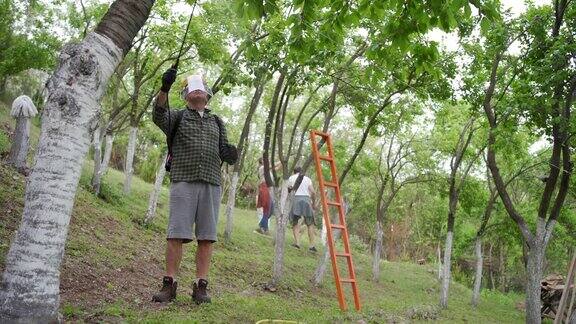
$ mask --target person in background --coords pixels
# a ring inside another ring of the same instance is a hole
[[[273,216],[274,202],[274,197],[270,189],[266,183],[264,175],[264,168],[263,159],[261,156],[258,161],[259,163],[258,171],[259,181],[257,199],[257,203],[256,207],[262,209],[262,215],[260,219],[259,226],[255,231],[261,234],[269,235],[269,219]],[[279,170],[282,166],[281,162],[278,162],[274,167],[275,170]],[[272,170],[270,170],[270,177],[273,178]]]
[[[308,231],[309,245],[309,251],[313,252],[317,252],[315,245],[315,221],[314,217],[316,198],[315,191],[311,179],[305,175],[302,175],[302,180],[294,195],[290,217],[294,239],[293,247],[300,249],[300,219],[303,218]],[[295,167],[293,175],[288,180],[289,191],[292,191],[295,184],[302,171],[301,167]]]

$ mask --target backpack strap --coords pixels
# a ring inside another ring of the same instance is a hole
[[[167,139],[168,153],[171,157],[172,154],[173,144],[175,138],[182,119],[183,117],[183,111],[178,111],[177,114],[174,126],[167,135]]]

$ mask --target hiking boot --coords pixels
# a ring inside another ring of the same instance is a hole
[[[176,297],[177,286],[177,282],[174,282],[172,277],[165,276],[163,279],[163,284],[161,290],[157,293],[153,295],[152,301],[157,302],[168,302],[173,301]]]
[[[266,235],[266,233],[262,228],[258,228],[257,230],[256,228],[256,232],[263,235]]]
[[[199,279],[198,282],[194,282],[193,286],[192,299],[197,303],[195,304],[207,303],[211,303],[211,299],[207,293],[207,289],[208,281],[204,279]]]
[[[317,252],[317,248],[316,250],[315,246],[313,246],[309,248],[309,251],[315,253]]]
[[[300,249],[300,246],[298,244],[292,243],[291,246],[295,248]]]

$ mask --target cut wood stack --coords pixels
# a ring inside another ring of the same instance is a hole
[[[541,299],[542,305],[541,314],[542,318],[546,318],[555,319],[562,295],[563,292],[566,287],[564,277],[560,275],[549,275],[541,281]],[[571,296],[574,292],[574,287],[573,283],[570,287],[568,296]],[[565,318],[569,318],[568,307],[565,307]]]

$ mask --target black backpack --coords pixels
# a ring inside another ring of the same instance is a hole
[[[168,154],[165,163],[165,170],[170,173],[171,169],[173,153],[173,142],[180,124],[183,117],[183,111],[178,113],[175,123],[174,128],[170,130],[167,136],[167,140]],[[226,162],[231,165],[236,163],[238,155],[237,150],[234,146],[229,144],[222,148],[221,138],[219,138],[219,152],[222,162]],[[222,129],[222,121],[218,116],[214,114],[219,131]]]

